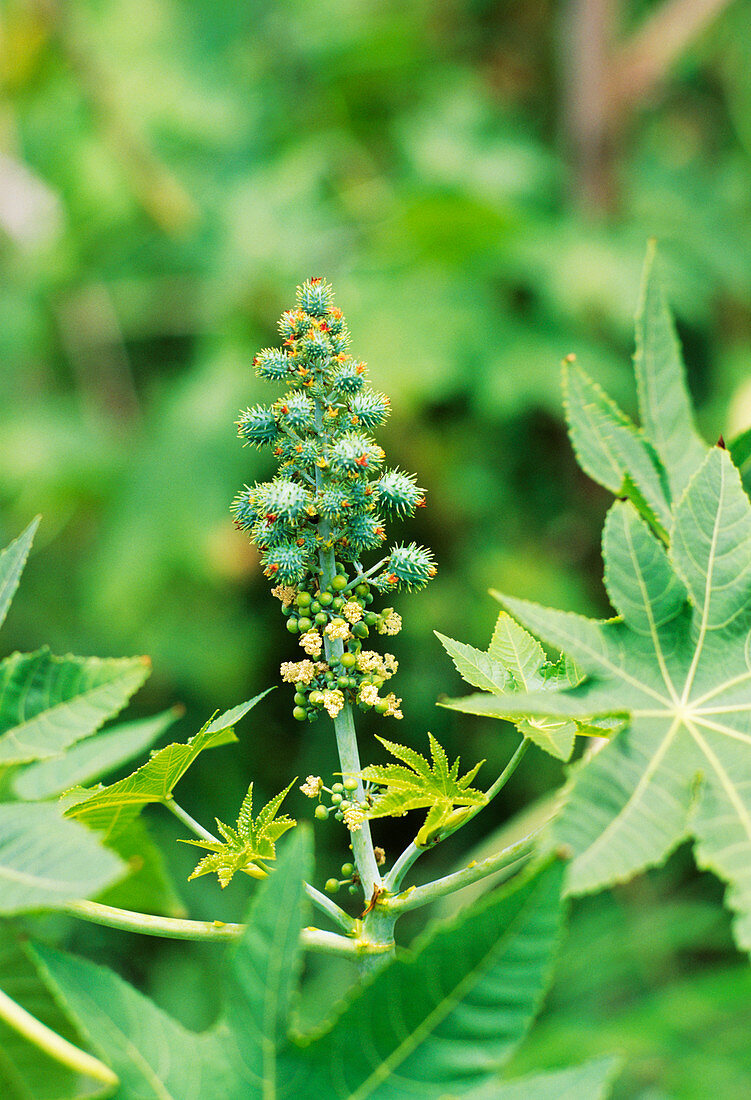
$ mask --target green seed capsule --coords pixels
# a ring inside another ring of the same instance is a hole
[[[301,707],[305,706],[307,700],[305,695],[297,691],[294,695],[294,701],[295,705]]]
[[[341,655],[340,664],[346,669],[354,668],[356,664],[356,658],[354,654],[349,652],[345,652]]]
[[[331,801],[333,805],[339,806],[343,802],[343,797],[341,793],[334,792],[331,796]]]
[[[352,633],[357,637],[361,639],[368,637],[369,633],[369,629],[365,622],[361,622],[355,623],[352,627]]]
[[[353,896],[357,894],[358,894],[359,891],[357,886],[353,884],[348,887],[348,893]]]
[[[379,622],[380,618],[376,613],[372,612],[366,612],[364,616],[363,615],[363,620],[368,627],[373,627]]]
[[[354,867],[352,863],[344,863],[341,868],[341,873],[343,878],[347,878],[351,877],[354,871]]]
[[[314,816],[317,820],[326,821],[329,815],[329,811],[327,807],[321,804],[316,806],[314,813]]]
[[[309,613],[314,615],[314,616],[321,612],[321,605],[320,600],[316,599],[311,602],[309,609]]]
[[[331,788],[334,793],[341,793],[344,789],[342,782],[335,782]]]
[[[323,693],[317,690],[313,690],[310,694],[308,698],[308,702],[312,705],[317,707],[322,705],[324,696],[323,697]]]
[[[355,594],[362,597],[369,593],[369,586],[366,582],[361,582],[356,586],[354,590]]]
[[[351,792],[357,789],[358,785],[358,781],[355,777],[349,776],[344,779],[343,783],[343,787],[345,791]]]
[[[300,706],[295,706],[292,713],[294,719],[298,721],[305,721],[307,717],[308,713],[304,707]]]
[[[312,629],[313,623],[311,619],[306,617],[298,619],[298,629],[301,634],[306,632]]]
[[[290,617],[287,621],[286,626],[287,631],[293,634],[298,633],[298,622],[297,618]]]
[[[322,612],[318,612],[314,617],[314,621],[315,625],[320,626],[325,626],[328,621],[328,617],[326,613]]]
[[[339,676],[337,680],[337,685],[340,690],[346,690],[349,686],[349,678],[346,676]]]
[[[282,606],[282,613],[284,617],[289,617],[293,610],[291,606]]]
[[[343,811],[347,809],[351,806],[351,802],[347,799],[343,799],[339,804],[340,811]]]
[[[348,582],[346,575],[338,574],[332,578],[330,587],[335,592],[340,592],[346,588]]]
[[[342,597],[338,596],[333,599],[332,604],[333,611],[340,611],[344,607],[345,601]]]
[[[334,598],[333,594],[328,591],[322,591],[318,597],[318,601],[322,607],[330,606]]]
[[[372,593],[369,593],[365,595],[364,599],[365,605],[369,605],[373,603],[374,597]]]
[[[307,606],[311,604],[312,598],[310,592],[302,591],[297,594],[296,598],[296,602],[298,606],[302,608]]]
[[[377,714],[381,715],[385,715],[388,709],[388,704],[382,700],[375,704],[374,710]]]
[[[339,880],[331,878],[326,881],[324,888],[325,892],[332,895],[337,893],[339,889]]]

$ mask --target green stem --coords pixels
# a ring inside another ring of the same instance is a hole
[[[362,770],[351,703],[346,704],[333,720],[338,753],[343,777],[356,778],[358,785],[354,793],[356,800],[364,803],[364,790],[360,774]],[[366,900],[370,901],[376,890],[381,888],[381,878],[375,856],[369,823],[366,819],[360,829],[351,832],[352,851]],[[321,572],[321,587],[328,587],[335,573],[335,554],[330,544],[331,532],[329,524],[321,518],[318,527],[323,546],[318,555]],[[341,657],[343,650],[342,640],[324,637],[324,648],[326,659],[330,665]],[[315,402],[315,421],[319,434],[323,437],[323,411],[320,401]],[[316,466],[316,486],[319,491],[323,486],[323,472]]]
[[[507,765],[498,778],[491,786],[486,793],[487,799],[486,806],[500,792],[517,769],[530,745],[530,741],[525,735]],[[471,816],[483,809],[484,805],[476,809]],[[464,820],[471,820],[470,816]]]
[[[343,592],[347,592],[354,588],[357,584],[367,580],[389,561],[388,557],[382,559],[366,571],[362,571],[353,579],[348,583]]]
[[[504,878],[531,855],[532,841],[537,833],[532,833],[515,844],[478,863],[472,864],[461,870],[418,887],[412,887],[385,903],[389,911],[399,916],[406,912],[430,903],[497,872],[505,871]]]
[[[171,797],[163,803],[167,809],[191,831],[197,836],[202,839],[214,843],[219,843],[219,839],[193,818]]]
[[[74,1045],[38,1020],[0,990],[0,1020],[59,1063],[76,1073],[85,1075],[112,1087],[119,1085],[119,1077],[105,1064]]]
[[[157,937],[180,940],[229,941],[239,939],[246,930],[246,925],[162,917],[117,908],[90,901],[79,901],[66,904],[65,910],[69,915],[100,925]],[[306,949],[325,953],[352,956],[360,954],[367,948],[357,940],[327,931],[309,927],[301,930],[301,943]]]
[[[401,883],[405,874],[413,864],[423,853],[425,849],[421,848],[412,842],[402,853],[396,861],[387,875],[384,880],[384,887],[392,893],[396,891]]]
[[[305,891],[310,901],[320,910],[328,915],[331,919],[348,933],[352,932],[356,924],[355,920],[331,899],[309,883],[305,883]],[[203,839],[213,843],[219,843],[218,838],[189,815],[175,800],[171,798],[163,804],[184,824],[196,835]]]

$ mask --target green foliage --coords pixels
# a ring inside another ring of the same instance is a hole
[[[72,746],[63,756],[41,761],[19,771],[13,782],[13,790],[19,798],[26,800],[46,798],[78,785],[84,785],[116,769],[147,750],[174,722],[182,713],[181,708],[175,707],[158,715],[109,727],[93,738],[89,738]]]
[[[404,764],[372,765],[363,770],[361,778],[384,789],[376,794],[367,812],[370,818],[400,816],[413,809],[428,808],[428,814],[414,842],[419,846],[428,846],[441,839],[443,832],[453,832],[468,817],[467,808],[477,810],[487,802],[487,796],[481,791],[472,788],[470,784],[485,761],[481,761],[463,776],[459,776],[459,758],[451,766],[444,750],[430,732],[428,733],[432,763],[414,750],[378,737],[387,750]]]
[[[277,812],[293,784],[294,779],[286,788],[266,804],[254,821],[252,812],[253,788],[252,782],[241,806],[236,826],[233,828],[216,819],[217,829],[225,841],[189,840],[183,842],[207,849],[211,853],[202,859],[191,874],[191,879],[216,872],[221,887],[225,888],[237,872],[241,871],[255,878],[263,878],[269,873],[265,864],[276,858],[276,841],[287,831],[296,825],[296,821],[288,816],[276,817]]]
[[[71,745],[92,735],[109,718],[117,714],[150,673],[150,663],[144,658],[102,660],[97,658],[54,657],[46,648],[31,654],[13,654],[0,664],[0,764],[19,764],[58,757]]]
[[[106,850],[88,830],[79,824],[65,820],[61,807],[48,803],[0,804],[0,914],[7,915],[28,911],[62,908],[70,901],[97,894],[126,872],[126,867],[114,854]]]
[[[0,553],[0,626],[2,626],[7,614],[10,604],[17,589],[24,566],[28,557],[40,517],[37,517],[26,529],[22,534]]]
[[[62,1065],[5,1023],[0,1020],[0,1093],[5,1100],[26,1100],[43,1096],[47,1100],[68,1100],[72,1097],[84,1099],[110,1095],[111,1089]],[[7,927],[0,925],[0,990],[36,1019],[70,1042],[79,1044],[81,1039],[39,975],[36,968],[14,934]]]
[[[578,684],[583,676],[571,659],[562,654],[557,662],[548,661],[541,645],[503,610],[499,615],[488,650],[481,651],[436,632],[437,637],[452,659],[457,670],[466,682],[489,693],[451,700],[443,700],[440,705],[466,713],[499,717],[504,716],[504,703],[496,709],[494,697],[503,697],[517,692],[555,691]],[[588,726],[570,719],[557,719],[543,716],[516,719],[515,724],[518,730],[541,748],[560,759],[568,760],[573,749],[576,734],[588,732]],[[597,729],[601,736],[604,729]]]
[[[67,816],[83,822],[108,837],[116,836],[139,814],[145,805],[153,803],[165,803],[171,798],[174,787],[202,752],[207,749],[219,747],[237,741],[233,726],[269,692],[265,692],[210,720],[185,744],[173,743],[153,754],[148,762],[127,777],[108,786],[90,791],[71,792],[68,797]]]
[[[481,1087],[503,1091],[498,1075],[528,1029],[547,983],[551,953],[560,935],[560,867],[543,868],[512,889],[492,895],[448,925],[433,930],[340,1007],[336,1018],[315,1034],[290,1034],[290,1011],[300,971],[299,930],[305,918],[304,876],[310,872],[310,851],[304,832],[298,832],[286,849],[274,873],[258,889],[247,917],[247,933],[227,959],[226,1004],[219,1025],[202,1036],[190,1035],[143,997],[102,967],[35,945],[46,980],[96,1052],[118,1072],[122,1100],[162,1100],[166,1092],[176,1100],[239,1100],[250,1095],[306,1100],[323,1095],[360,1100],[394,1095],[394,1090],[419,1090],[421,1096],[436,1098]],[[582,1100],[596,1100],[613,1068],[602,1063],[578,1070]],[[533,1078],[512,1087],[536,1089],[540,1098],[552,1095],[546,1081]],[[165,1048],[173,1052],[167,1067],[162,1059]]]
[[[667,548],[656,532],[655,516],[643,492],[640,507],[631,500],[615,502],[608,515],[603,538],[606,589],[619,618],[602,623],[500,595],[503,604],[530,630],[571,655],[587,676],[580,685],[551,693],[533,692],[493,706],[496,713],[509,717],[532,714],[588,720],[609,716],[628,719],[628,726],[598,753],[575,769],[566,806],[552,832],[557,842],[569,847],[574,857],[569,882],[572,892],[588,891],[629,878],[638,871],[661,862],[686,836],[694,836],[698,863],[712,869],[731,885],[727,902],[739,914],[736,929],[739,945],[751,949],[751,805],[748,788],[751,717],[749,642],[751,590],[751,505],[726,449],[707,449],[696,437],[671,324],[648,259],[638,331],[637,377],[644,429],[642,439],[652,447],[662,483],[669,488],[670,524]],[[569,393],[568,415],[576,439],[590,405],[579,406]],[[624,477],[639,486],[639,474],[627,466]],[[599,467],[603,483],[610,475],[604,464]]]

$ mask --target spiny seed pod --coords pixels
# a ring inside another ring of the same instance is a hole
[[[424,491],[416,485],[416,480],[413,475],[409,475],[398,470],[386,470],[379,480],[376,487],[379,504],[398,518],[404,518],[413,514],[416,507],[423,501]]]
[[[309,396],[300,392],[296,392],[276,403],[274,408],[281,427],[291,429],[297,433],[304,432],[313,428],[314,424],[314,404]]]
[[[283,350],[267,348],[258,353],[253,363],[259,375],[269,381],[281,381],[287,379],[292,368],[289,356]]]
[[[305,657],[282,664],[282,678],[295,686],[295,717],[310,722],[323,712],[336,720],[343,707],[356,706],[388,717],[401,718],[400,701],[392,694],[382,698],[378,693],[397,667],[393,656],[361,649],[367,636],[397,634],[402,618],[389,607],[380,612],[372,605],[376,591],[409,590],[424,586],[436,570],[429,552],[413,543],[392,548],[385,562],[368,569],[359,560],[365,552],[378,549],[386,537],[381,511],[399,519],[411,514],[424,498],[413,476],[394,469],[381,472],[385,454],[370,435],[389,414],[388,398],[367,386],[365,364],[348,354],[349,333],[341,311],[332,304],[332,289],[323,278],[311,278],[297,290],[297,307],[284,313],[279,323],[284,347],[263,349],[253,362],[261,378],[286,384],[287,392],[270,406],[256,405],[241,414],[237,429],[245,444],[270,445],[280,468],[274,479],[245,488],[231,505],[238,526],[247,532],[261,551],[264,571],[274,582],[273,593],[280,598],[288,632],[296,637]]]
[[[275,442],[279,435],[279,428],[273,411],[269,408],[258,405],[248,409],[240,415],[237,423],[238,429],[238,435],[248,443],[258,446]]]
[[[340,474],[356,474],[376,468],[383,460],[384,454],[381,448],[366,436],[355,432],[350,432],[338,439],[331,448],[330,463],[333,472]]]
[[[387,566],[374,583],[382,582],[379,586],[389,590],[402,588],[409,591],[424,587],[435,574],[436,569],[431,552],[425,548],[411,544],[394,546],[390,552]]]
[[[353,395],[349,403],[349,411],[352,423],[363,428],[367,431],[371,431],[386,421],[390,410],[389,400],[385,395],[368,390],[363,390]]]
[[[320,277],[313,277],[297,288],[297,301],[300,309],[315,318],[324,318],[331,308],[333,296],[333,290],[326,280]]]

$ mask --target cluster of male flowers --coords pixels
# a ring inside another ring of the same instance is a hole
[[[370,435],[389,415],[389,398],[367,386],[366,365],[348,354],[349,334],[341,309],[333,305],[332,287],[323,278],[312,278],[297,288],[297,308],[285,312],[278,323],[284,346],[262,350],[253,361],[260,378],[290,387],[274,404],[249,407],[238,420],[238,434],[247,444],[270,448],[280,464],[274,479],[243,488],[231,505],[235,520],[261,551],[264,574],[274,582],[272,593],[280,600],[288,631],[297,637],[305,658],[281,663],[281,678],[295,687],[293,716],[300,721],[313,721],[324,711],[335,720],[347,703],[388,717],[401,718],[400,701],[392,691],[382,695],[382,688],[398,669],[393,655],[362,647],[371,634],[390,636],[399,632],[402,618],[390,607],[374,609],[375,596],[422,588],[436,572],[431,552],[413,543],[394,545],[367,571],[361,556],[382,546],[385,539],[385,518],[405,519],[424,503],[424,493],[412,475],[383,467],[385,454]]]

